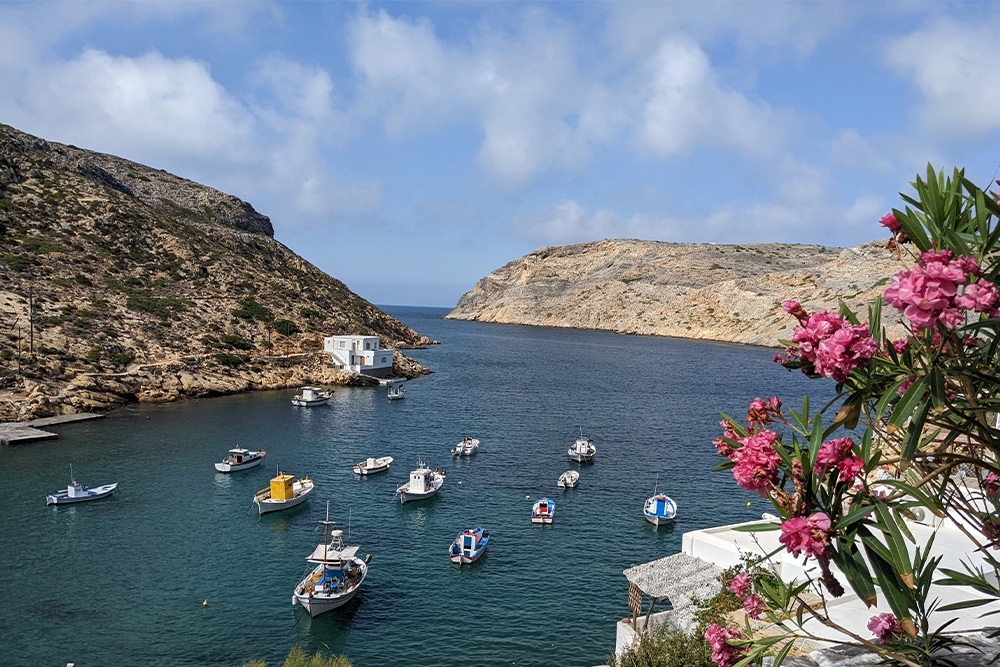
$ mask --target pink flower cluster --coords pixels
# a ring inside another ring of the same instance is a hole
[[[729,458],[734,461],[733,475],[739,485],[747,490],[756,492],[765,498],[777,477],[777,467],[781,460],[779,453],[773,448],[773,443],[777,436],[776,432],[765,430],[736,440],[743,446],[732,452]]]
[[[738,438],[733,425],[727,418],[719,422],[724,430],[723,436],[712,441],[720,455],[730,459],[735,450],[724,438],[735,440]]]
[[[760,597],[752,593],[752,584],[750,576],[747,572],[741,572],[734,577],[729,586],[729,590],[738,597],[743,599],[744,609],[748,617],[755,619],[759,619],[762,615],[764,611],[764,602]]]
[[[731,667],[744,658],[749,652],[748,647],[740,647],[729,644],[727,640],[733,639],[738,640],[743,639],[739,629],[734,626],[725,627],[713,624],[705,632],[704,638],[711,648],[711,659],[720,667]]]
[[[938,322],[952,330],[964,322],[966,310],[995,316],[999,314],[1000,294],[995,284],[984,279],[969,282],[981,274],[981,268],[971,256],[962,256],[955,258],[950,250],[934,251],[921,252],[919,263],[911,269],[902,271],[893,276],[891,285],[885,292],[883,300],[904,313],[914,330],[931,329]]]
[[[1000,490],[1000,477],[995,473],[991,472],[986,475],[983,485],[988,497],[995,498]]]
[[[817,512],[807,517],[796,517],[785,520],[782,524],[779,542],[784,544],[793,557],[797,557],[802,553],[822,559],[826,558],[830,543],[830,535],[831,521],[828,515],[822,512]]]
[[[743,598],[748,594],[751,588],[751,583],[749,574],[746,572],[741,572],[734,577],[729,586],[729,590],[738,597]]]
[[[863,362],[873,357],[878,350],[878,344],[870,335],[868,325],[852,325],[838,314],[825,311],[808,314],[797,301],[784,301],[782,309],[796,317],[802,325],[794,329],[791,340],[797,347],[788,351],[800,359],[811,364],[815,373],[822,376],[831,377],[838,382],[845,382],[849,373]]]
[[[902,626],[892,613],[882,613],[871,618],[867,625],[868,629],[872,632],[879,644],[884,644],[892,636],[905,632]]]
[[[824,442],[819,450],[814,467],[814,473],[821,475],[825,473],[827,469],[835,469],[840,471],[840,481],[850,484],[854,482],[863,469],[863,462],[861,458],[853,455],[853,441],[849,438],[845,437]]]
[[[783,419],[781,412],[781,401],[776,397],[771,397],[763,400],[757,396],[748,408],[747,421],[753,424],[766,425],[777,419]]]

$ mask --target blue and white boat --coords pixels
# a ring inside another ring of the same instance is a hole
[[[568,450],[568,455],[571,460],[582,463],[587,462],[591,462],[596,452],[596,448],[591,438],[585,436],[581,433],[580,437],[576,439],[574,443]]]
[[[329,521],[329,506],[327,512],[327,521],[320,521],[325,527],[324,543],[318,545],[306,560],[310,563],[315,563],[316,567],[308,573],[295,588],[292,599],[292,605],[300,604],[314,617],[342,606],[351,600],[357,593],[366,576],[371,556],[367,555],[364,559],[357,556],[358,546],[344,546],[341,530],[331,528],[334,522]]]
[[[109,496],[114,493],[117,487],[118,483],[104,485],[92,488],[86,487],[76,481],[72,469],[70,465],[71,473],[71,481],[65,491],[58,491],[52,494],[46,496],[46,504],[63,504],[76,503],[99,499]]]
[[[452,562],[460,565],[474,562],[485,552],[489,539],[489,533],[482,526],[459,533],[451,546],[449,555]]]
[[[533,504],[531,515],[531,523],[548,524],[553,523],[555,510],[555,502],[547,497],[542,497]]]
[[[647,521],[656,526],[666,523],[675,521],[677,510],[676,503],[669,497],[664,494],[659,493],[647,499],[644,508],[644,515]]]

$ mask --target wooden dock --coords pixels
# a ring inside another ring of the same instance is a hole
[[[42,427],[48,427],[100,418],[104,418],[104,414],[84,413],[61,415],[22,422],[8,422],[0,423],[0,445],[17,445],[59,438],[58,434],[48,431],[42,430]]]

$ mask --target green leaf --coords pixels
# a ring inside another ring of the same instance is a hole
[[[776,655],[772,664],[772,667],[780,667],[785,657],[786,657],[794,642],[794,640],[789,640]]]
[[[919,377],[909,388],[892,411],[889,420],[889,424],[899,426],[909,418],[916,409],[924,395],[926,388],[927,381],[926,377]]]
[[[995,602],[997,600],[990,598],[982,598],[978,599],[972,599],[949,604],[938,607],[937,611],[951,611],[975,607]]]
[[[751,524],[733,527],[732,530],[736,532],[765,532],[769,531],[780,530],[780,524],[769,522],[765,522],[761,523]]]
[[[901,457],[906,460],[912,460],[921,442],[924,424],[932,406],[930,400],[925,400],[921,405],[916,417],[910,423],[902,449],[901,453]]]

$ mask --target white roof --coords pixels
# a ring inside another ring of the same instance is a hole
[[[703,598],[711,597],[714,592],[705,595],[701,589],[713,589],[718,590],[721,586],[716,579],[723,570],[713,564],[683,553],[679,553],[658,560],[631,567],[623,572],[629,582],[639,587],[645,594],[658,599],[668,598],[675,606],[687,599],[694,593]]]
[[[350,546],[342,549],[338,549],[331,545],[317,545],[317,546],[307,560],[314,562],[333,562],[346,561],[354,558],[359,548],[356,546]],[[326,553],[324,558],[324,549]]]

